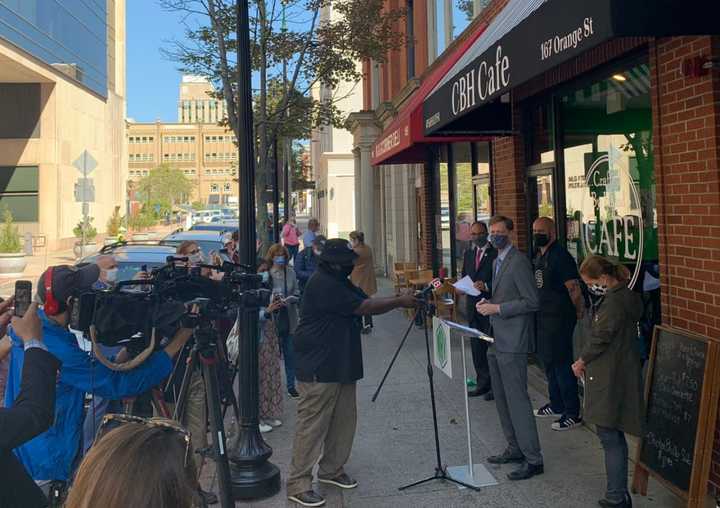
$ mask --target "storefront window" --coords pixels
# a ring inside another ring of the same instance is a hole
[[[548,101],[533,106],[529,108],[527,122],[528,127],[526,140],[528,140],[528,166],[555,162],[554,152],[555,140],[553,110],[552,103]]]
[[[647,64],[639,64],[614,73],[606,79],[590,83],[560,97],[559,109],[563,128],[562,146],[564,158],[567,247],[580,263],[588,254],[601,254],[626,265],[633,275],[632,284],[643,283],[643,263],[658,263],[656,206],[651,124],[650,83],[649,70]]]
[[[450,214],[450,192],[449,173],[450,167],[447,146],[442,146],[439,153],[439,163],[438,167],[439,185],[440,223],[440,230],[438,236],[438,249],[440,253],[441,268],[445,268],[446,272],[449,274],[452,263],[452,254],[450,229],[451,225]]]
[[[457,272],[462,271],[463,256],[470,243],[470,230],[473,219],[473,182],[471,148],[470,143],[457,143],[452,145],[453,157],[455,164],[455,190],[454,194],[455,202],[454,210],[455,220],[455,263]]]
[[[473,181],[475,200],[475,220],[488,224],[492,213],[490,186],[490,142],[479,142],[474,144],[475,160],[475,174]]]

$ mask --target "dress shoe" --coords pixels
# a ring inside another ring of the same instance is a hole
[[[489,390],[484,396],[484,400],[487,401],[491,401],[495,400],[492,390]]]
[[[482,396],[487,394],[490,390],[489,388],[476,388],[468,391],[468,397],[477,397]]]
[[[507,474],[507,479],[515,481],[528,479],[534,476],[539,475],[544,473],[544,464],[534,465],[525,462],[517,469]]]
[[[525,460],[524,456],[519,452],[514,453],[506,449],[502,454],[488,457],[487,462],[491,464],[523,463]]]

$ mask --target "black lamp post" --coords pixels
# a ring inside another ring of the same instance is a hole
[[[258,383],[258,310],[244,309],[240,312],[239,395],[240,416],[239,432],[229,455],[232,465],[232,485],[234,498],[243,500],[263,498],[276,494],[280,489],[280,470],[268,460],[273,451],[264,441],[258,429],[259,388]],[[241,263],[256,268],[255,184],[254,180],[255,164],[252,111],[248,0],[237,0],[238,81],[237,85],[238,101],[239,165],[238,169],[239,193],[239,255]]]

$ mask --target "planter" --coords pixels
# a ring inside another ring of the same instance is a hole
[[[9,276],[22,275],[27,264],[27,261],[24,253],[21,252],[17,253],[0,253],[0,276]]]
[[[81,247],[80,242],[76,242],[74,246],[73,252],[77,258],[83,258],[96,253],[98,250],[97,244],[94,242],[86,244]]]
[[[104,244],[105,246],[114,244],[118,242],[119,241],[119,237],[117,236],[106,236],[104,240]]]

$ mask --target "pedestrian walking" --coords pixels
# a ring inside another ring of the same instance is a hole
[[[416,304],[413,295],[384,298],[371,298],[349,281],[357,255],[346,240],[332,239],[327,241],[321,254],[318,271],[308,282],[302,304],[300,324],[297,331],[295,346],[297,365],[298,389],[300,394],[290,470],[287,485],[287,493],[290,500],[303,506],[313,507],[325,505],[325,499],[312,489],[313,470],[319,458],[318,481],[344,489],[354,489],[359,483],[346,473],[344,467],[350,456],[357,423],[356,382],[363,377],[361,330],[361,315],[382,314],[399,307],[412,307]]]
[[[493,263],[497,256],[497,251],[488,241],[488,230],[486,224],[482,222],[475,222],[470,228],[470,235],[471,245],[464,253],[463,262],[462,277],[468,276],[473,281],[475,289],[481,292],[479,296],[466,295],[468,320],[470,326],[490,335],[490,318],[475,311],[477,303],[483,299],[487,300],[491,298]],[[468,392],[468,396],[473,397],[484,396],[485,400],[493,400],[492,386],[487,357],[489,343],[483,340],[473,339],[471,343],[471,350],[476,376],[476,388]]]
[[[308,223],[308,229],[302,235],[303,250],[311,246],[317,235],[318,230],[320,225],[318,219],[314,218],[311,218]]]
[[[557,419],[552,425],[552,430],[563,431],[572,429],[582,425],[577,382],[571,368],[573,361],[573,349],[572,338],[577,319],[581,317],[584,311],[584,302],[576,262],[569,252],[556,241],[555,223],[549,217],[540,217],[533,223],[533,244],[539,249],[534,260],[535,278],[540,298],[540,308],[536,316],[537,355],[544,367],[547,379],[550,402],[534,411],[536,417]]]
[[[539,308],[539,299],[531,265],[527,257],[513,246],[509,235],[513,228],[512,220],[503,216],[496,216],[490,219],[490,242],[498,252],[494,265],[492,295],[490,301],[482,300],[475,307],[481,315],[489,316],[494,342],[488,350],[488,360],[492,385],[501,426],[508,444],[505,452],[487,459],[491,464],[520,463],[520,467],[507,475],[510,480],[520,480],[527,479],[544,472],[543,460],[534,416],[527,389],[527,360],[533,346],[534,314]]]
[[[354,231],[349,234],[352,247],[357,256],[354,267],[350,277],[351,281],[358,287],[364,291],[366,295],[371,296],[377,293],[377,284],[372,250],[365,242],[365,237],[363,232],[359,231]],[[363,329],[361,333],[366,334],[370,333],[373,327],[372,315],[363,316]]]
[[[296,225],[294,217],[290,217],[287,222],[283,227],[281,231],[281,240],[283,245],[287,248],[289,255],[288,262],[292,261],[294,263],[295,258],[299,250],[299,237],[300,233],[299,229]]]
[[[580,268],[580,275],[590,291],[599,299],[590,318],[590,324],[582,338],[578,357],[571,367],[577,378],[584,379],[584,416],[586,421],[595,425],[604,451],[607,482],[605,497],[597,502],[603,507],[628,508],[632,506],[632,501],[628,488],[628,449],[625,433],[641,437],[644,418],[644,408],[641,375],[641,358],[637,348],[637,324],[643,313],[641,296],[628,288],[629,272],[624,266],[615,264],[600,256],[590,256],[584,260]]]

